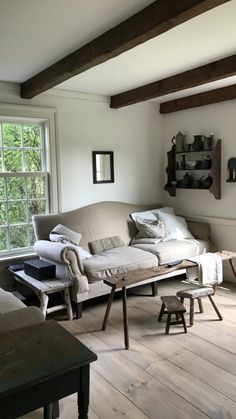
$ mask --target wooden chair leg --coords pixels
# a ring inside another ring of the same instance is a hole
[[[208,297],[212,305],[220,320],[223,320],[223,318],[218,309],[211,295],[208,295]]]
[[[163,302],[161,308],[158,318],[159,323],[160,322],[164,313],[165,306]]]
[[[165,333],[168,334],[169,334],[170,323],[171,319],[171,313],[168,313],[167,318],[166,326],[166,330]]]
[[[184,315],[182,312],[181,316],[184,329],[185,333],[187,333],[187,329]]]
[[[202,313],[204,312],[203,307],[202,301],[201,298],[197,298],[199,307],[199,312]]]
[[[191,298],[190,301],[190,325],[191,327],[194,323],[194,299]]]

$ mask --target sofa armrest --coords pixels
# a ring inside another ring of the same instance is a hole
[[[52,242],[45,240],[40,240],[35,243],[34,248],[39,257],[46,260],[49,260],[56,263],[61,263],[70,264],[71,259],[73,259],[73,263],[76,260],[77,265],[81,274],[84,274],[84,269],[83,264],[78,251],[77,252],[76,246],[71,246],[67,244]],[[75,258],[71,257],[74,253]]]
[[[66,275],[71,278],[73,282],[73,286],[71,288],[71,296],[74,301],[77,301],[77,296],[82,293],[87,292],[89,289],[88,280],[85,274],[83,264],[78,251],[75,246],[61,243],[52,242],[45,240],[40,240],[36,242],[34,247],[36,252],[40,258],[52,263],[56,264],[57,277],[62,279]]]

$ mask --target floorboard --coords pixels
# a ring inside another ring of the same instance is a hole
[[[161,323],[156,320],[161,306],[160,295],[175,295],[178,290],[188,288],[188,284],[175,277],[158,283],[158,297],[145,296],[150,290],[144,290],[143,295],[128,295],[128,306],[130,348],[127,352],[124,347],[121,298],[117,296],[112,306],[106,331],[101,331],[102,322],[105,311],[106,304],[99,302],[90,305],[84,310],[82,319],[70,321],[59,321],[63,326],[97,354],[99,360],[91,365],[90,419],[129,419],[194,419],[201,418],[224,419],[236,419],[236,284],[225,284],[217,289],[214,299],[224,319],[220,322],[208,298],[203,299],[204,313],[198,313],[197,303],[193,327],[189,327],[189,313],[185,315],[189,333],[184,335],[182,325],[171,326],[169,335],[165,335],[165,315]],[[76,396],[72,395],[60,401],[61,419],[76,419]],[[39,419],[42,412],[38,411],[27,415],[23,418]],[[187,312],[190,306],[186,300]]]

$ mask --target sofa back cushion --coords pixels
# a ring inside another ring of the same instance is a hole
[[[130,214],[137,211],[145,211],[149,209],[161,207],[161,204],[137,205],[112,201],[95,203],[72,211],[57,214],[41,215],[37,215],[33,216],[33,222],[35,234],[37,240],[49,240],[49,236],[52,229],[58,224],[62,224],[68,228],[82,235],[80,245],[84,248],[88,250],[88,243],[103,238],[119,235],[125,244],[129,244],[132,237],[134,237],[137,232],[134,222],[130,219]]]

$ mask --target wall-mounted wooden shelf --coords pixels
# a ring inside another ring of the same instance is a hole
[[[216,199],[221,199],[221,140],[218,140],[212,150],[203,150],[195,151],[192,150],[184,152],[175,152],[175,148],[173,146],[171,151],[167,152],[168,164],[166,169],[167,175],[167,182],[164,188],[172,197],[176,196],[176,189],[203,190],[209,190],[209,192],[213,194]],[[205,154],[211,152],[212,152],[211,158],[212,156],[211,168],[207,169],[207,168],[180,169],[176,169],[176,155],[187,155],[191,153]],[[210,173],[212,178],[212,185],[208,188],[204,187],[200,187],[182,186],[178,185],[178,181],[176,178],[176,173],[186,172],[190,171],[193,173],[196,172],[198,173],[202,171],[205,172]],[[173,181],[176,184],[172,184]]]

